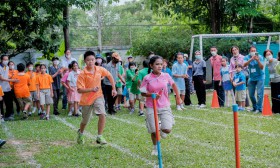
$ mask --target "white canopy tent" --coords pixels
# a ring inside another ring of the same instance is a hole
[[[192,37],[191,46],[190,55],[190,59],[192,59],[193,53],[194,42],[195,38],[199,38],[199,43],[200,51],[203,58],[203,39],[216,38],[228,38],[245,37],[268,37],[267,48],[268,49],[269,49],[271,41],[271,37],[274,36],[278,36],[279,38],[279,52],[280,50],[280,32],[273,32],[269,33],[252,33],[234,34],[205,34],[193,35]]]

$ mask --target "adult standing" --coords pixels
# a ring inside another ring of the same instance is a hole
[[[14,79],[9,79],[9,66],[8,68],[9,56],[7,55],[3,55],[1,56],[0,71],[0,84],[4,93],[3,100],[4,101],[0,101],[0,107],[2,115],[5,117],[5,120],[14,120],[13,114],[14,116],[13,101],[13,96],[9,82],[17,82],[20,80]],[[5,103],[6,109],[6,113],[4,114],[3,102]]]
[[[118,53],[114,52],[112,55],[112,59],[105,67],[111,74],[112,75],[114,80],[114,84],[116,83],[117,77],[124,83],[125,83],[122,77],[119,72],[119,66],[120,66],[119,62],[121,59],[121,58]],[[117,112],[114,109],[114,104],[116,100],[117,97],[112,96],[112,86],[108,78],[106,77],[105,76],[104,81],[106,91],[106,95],[108,104],[108,113],[112,115],[113,115]]]
[[[222,56],[218,55],[217,52],[218,52],[217,47],[213,46],[210,49],[211,54],[212,56],[210,58],[211,65],[213,69],[213,76],[214,90],[216,90],[218,95],[219,99],[218,99],[220,107],[223,107],[224,105],[225,97],[224,93],[224,89],[223,88],[221,84],[220,86],[221,75],[220,71],[222,63]]]
[[[272,109],[273,113],[279,113],[280,115],[280,100],[278,96],[280,95],[280,74],[276,73],[276,65],[279,64],[278,60],[274,58],[273,57],[273,53],[272,51],[268,49],[269,50],[265,50],[263,55],[264,55],[268,62],[267,66],[270,74],[269,77],[270,77],[271,95],[272,105]],[[279,57],[278,58],[279,60]]]
[[[70,65],[72,61],[78,61],[74,58],[72,58],[71,53],[71,52],[68,48],[65,52],[65,54],[61,59],[61,65],[63,73],[63,76],[68,70],[69,63]],[[62,109],[66,109],[67,105],[67,92],[65,87],[64,86],[62,87],[63,91],[63,96],[62,105]]]
[[[60,114],[58,110],[58,106],[60,94],[61,78],[61,71],[59,65],[59,58],[57,57],[53,57],[52,59],[53,65],[49,67],[49,73],[53,79],[54,82],[52,83],[53,93],[54,93],[53,100],[54,101],[53,108],[53,113],[54,115],[58,115]]]
[[[193,63],[193,78],[194,88],[195,88],[198,101],[198,104],[200,108],[202,108],[206,107],[206,85],[205,87],[206,79],[206,63],[202,58],[201,53],[200,51],[196,51],[195,54],[195,60]]]
[[[184,54],[184,62],[187,62],[188,64],[188,71],[189,79],[188,77],[189,83],[190,94],[193,94],[195,92],[194,87],[192,81],[192,72],[193,74],[192,69],[192,64],[193,64],[191,60],[189,59],[188,54]]]
[[[262,112],[262,108],[264,89],[264,61],[263,56],[259,55],[255,46],[251,46],[249,51],[250,51],[249,55],[245,56],[244,59],[244,67],[248,66],[249,73],[248,88],[249,94],[252,104],[253,108],[252,111],[254,111],[256,113]],[[255,97],[255,92],[257,89],[257,101]]]

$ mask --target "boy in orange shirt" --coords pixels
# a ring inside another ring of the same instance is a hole
[[[42,64],[40,66],[41,72],[42,73],[38,75],[36,79],[37,81],[37,96],[39,97],[40,101],[41,108],[43,112],[40,116],[41,119],[44,119],[49,120],[50,106],[50,104],[53,104],[53,98],[52,100],[53,95],[53,91],[52,86],[53,81],[52,77],[48,74],[46,72],[47,68],[46,65]],[[44,111],[44,105],[46,105],[46,111]]]
[[[13,76],[12,79],[17,79],[20,81],[18,82],[13,84],[15,95],[19,103],[20,107],[23,112],[23,118],[21,119],[27,119],[27,111],[31,103],[29,88],[28,87],[30,82],[30,78],[29,75],[25,74],[24,69],[25,71],[25,67],[24,64],[21,63],[17,65],[17,67],[18,73]]]
[[[83,144],[84,140],[83,133],[85,128],[94,112],[99,117],[98,126],[98,135],[96,141],[97,143],[102,145],[107,143],[105,139],[102,135],[106,120],[105,115],[106,117],[104,98],[102,93],[101,84],[101,77],[107,77],[112,85],[112,95],[114,98],[117,94],[113,77],[112,77],[111,73],[104,68],[100,66],[95,66],[95,53],[92,51],[86,51],[84,55],[84,62],[86,63],[86,67],[84,69],[79,75],[77,81],[77,87],[78,93],[82,94],[80,102],[80,106],[82,106],[82,120],[80,124],[80,128],[78,132],[77,144]]]
[[[28,71],[25,73],[28,74],[30,78],[30,82],[29,89],[31,97],[30,97],[33,103],[33,107],[32,112],[30,110],[29,115],[29,116],[33,113],[35,113],[36,109],[37,106],[38,110],[40,109],[39,97],[38,99],[37,94],[37,86],[36,88],[37,83],[36,78],[37,78],[37,74],[34,72],[33,71],[33,64],[34,63],[30,62],[26,64]],[[30,107],[29,109],[31,109]]]

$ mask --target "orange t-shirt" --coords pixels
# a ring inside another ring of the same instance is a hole
[[[16,75],[18,74],[18,70],[9,70],[8,74],[8,78],[11,79]],[[10,85],[13,90],[13,88],[14,83],[13,82],[9,82]]]
[[[95,100],[100,97],[103,96],[101,86],[101,77],[107,77],[111,76],[110,72],[105,69],[105,68],[97,66],[95,66],[94,69],[94,74],[90,73],[86,68],[79,74],[77,81],[77,89],[81,89],[99,87],[99,91],[95,92],[82,93],[80,102],[79,104],[83,106],[85,106],[92,105]]]
[[[30,71],[26,72],[26,74],[28,74],[30,78],[30,82],[29,89],[30,92],[36,91],[37,87],[36,89],[37,82],[36,77],[37,79],[37,74],[34,72],[31,73]]]
[[[25,98],[30,97],[30,94],[28,86],[30,82],[30,78],[29,75],[25,74],[21,75],[17,74],[13,76],[12,79],[17,79],[20,81],[17,83],[12,84],[14,85],[14,90],[16,98]]]
[[[0,86],[0,95],[1,97],[4,96],[3,89],[2,91],[2,86]]]
[[[35,82],[39,85],[39,89],[50,89],[53,82],[53,78],[48,74],[46,73],[44,74],[39,74],[36,79],[37,82]]]

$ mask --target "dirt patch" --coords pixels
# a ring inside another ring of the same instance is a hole
[[[23,159],[24,160],[28,160],[33,157],[34,154],[39,151],[39,144],[35,144],[24,141],[12,139],[7,142],[11,144],[12,145],[17,146],[17,149],[19,149],[22,151],[17,153],[19,157]],[[28,145],[28,144],[32,144],[33,145]],[[26,146],[27,145],[29,146]]]
[[[67,141],[53,141],[55,142],[51,142],[51,145],[59,146],[68,147],[72,146],[71,142]]]

